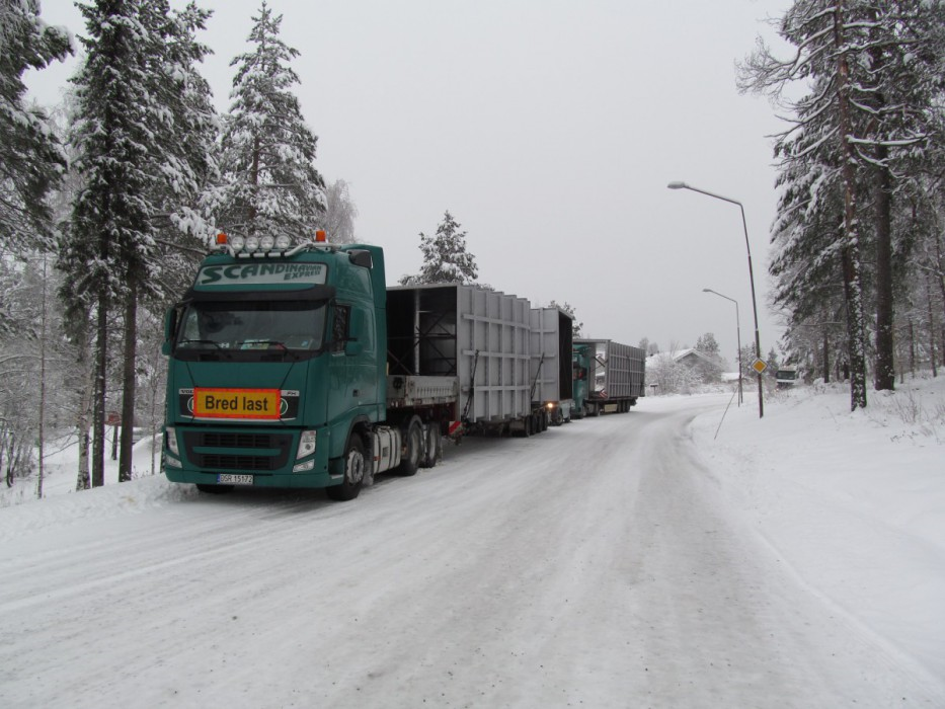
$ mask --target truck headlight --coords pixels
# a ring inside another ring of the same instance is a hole
[[[165,444],[168,450],[176,456],[180,456],[178,442],[176,436],[176,429],[173,427],[167,427],[165,430]]]
[[[301,459],[314,453],[316,449],[316,430],[306,430],[301,433],[297,452],[296,459]]]

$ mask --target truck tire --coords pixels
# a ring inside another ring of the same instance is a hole
[[[403,443],[403,451],[400,465],[397,469],[397,474],[405,477],[415,475],[418,470],[424,451],[423,431],[419,419],[415,418],[408,424],[407,429],[404,434]]]
[[[337,501],[348,501],[354,499],[359,495],[367,469],[368,462],[365,453],[364,445],[360,435],[352,434],[348,443],[344,457],[344,481],[339,485],[328,487],[327,492],[330,498]]]
[[[441,440],[441,432],[438,424],[434,422],[428,426],[427,431],[425,453],[420,462],[420,466],[424,468],[434,468],[440,456]]]

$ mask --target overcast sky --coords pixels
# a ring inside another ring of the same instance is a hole
[[[358,239],[385,247],[389,283],[420,269],[419,233],[433,234],[447,209],[464,228],[483,283],[543,305],[553,300],[573,304],[588,336],[609,338],[635,345],[645,336],[662,347],[692,345],[705,332],[714,332],[728,358],[736,355],[735,305],[703,290],[708,287],[739,301],[742,344],[752,343],[754,330],[745,240],[738,206],[666,185],[677,179],[745,204],[757,290],[763,353],[776,344],[782,329],[768,307],[767,249],[776,203],[771,134],[784,127],[765,98],[737,93],[734,64],[750,53],[758,36],[774,37],[765,19],[782,15],[791,0],[630,2],[622,0],[270,0],[270,8],[283,15],[282,38],[302,53],[293,66],[302,81],[296,89],[305,118],[319,137],[317,167],[328,180],[344,179],[359,210]],[[204,69],[221,111],[227,110],[233,71],[228,62],[242,50],[261,0],[198,0],[200,6],[215,10],[203,41],[215,50]],[[38,101],[51,105],[75,67],[74,61],[31,76],[30,84]],[[71,0],[42,0],[42,19],[83,36],[81,17]]]

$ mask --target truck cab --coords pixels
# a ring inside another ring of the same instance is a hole
[[[351,448],[360,448],[360,466],[366,466],[370,440],[360,439],[359,426],[369,428],[384,420],[386,388],[386,294],[383,254],[379,247],[354,245],[334,246],[321,241],[298,246],[272,240],[219,239],[212,253],[204,260],[182,301],[169,310],[166,321],[164,352],[169,358],[165,436],[165,472],[170,481],[195,483],[204,491],[224,490],[233,485],[281,487],[352,487],[345,474]],[[358,491],[341,489],[342,497]]]

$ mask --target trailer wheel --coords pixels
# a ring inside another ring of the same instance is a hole
[[[547,430],[549,426],[549,417],[546,411],[542,410],[541,414],[539,415],[540,425],[539,429],[542,433]]]
[[[440,456],[441,436],[439,425],[435,422],[429,425],[427,429],[426,451],[425,455],[421,458],[420,466],[424,468],[434,468]]]
[[[346,501],[354,499],[359,495],[362,485],[367,466],[367,461],[364,450],[364,445],[359,435],[352,434],[347,447],[344,458],[344,481],[339,485],[328,487],[327,492],[330,498],[337,501]]]
[[[419,420],[414,418],[409,424],[404,435],[404,449],[401,463],[397,470],[398,474],[405,477],[415,475],[418,469],[423,453],[423,442],[422,429]]]

